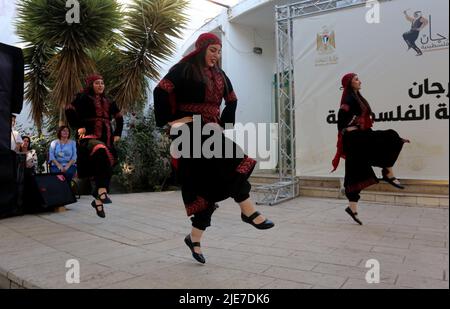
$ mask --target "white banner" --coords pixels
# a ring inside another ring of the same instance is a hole
[[[331,162],[336,150],[337,126],[336,122],[342,93],[340,81],[344,74],[355,71],[363,82],[362,93],[368,100],[376,116],[375,130],[395,129],[403,138],[409,138],[412,143],[405,145],[396,166],[397,176],[410,179],[449,180],[449,174],[449,18],[449,0],[393,0],[369,7],[349,8],[321,15],[294,20],[294,49],[296,113],[296,142],[297,176],[324,176],[343,177],[345,161],[334,174],[330,174]],[[402,35],[411,29],[412,22],[407,20],[404,10],[410,16],[424,17],[419,20],[426,24],[415,43],[424,55],[418,56],[414,48],[409,49]]]

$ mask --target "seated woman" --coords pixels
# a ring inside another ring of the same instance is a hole
[[[38,164],[38,159],[36,151],[31,147],[31,140],[29,136],[21,136],[22,143],[20,149],[20,153],[26,155],[25,167],[24,172],[24,204],[24,213],[33,213],[33,205],[35,201],[33,200],[34,192],[33,177],[36,173],[36,171]]]
[[[37,153],[36,152],[31,146],[31,141],[30,137],[26,136],[22,136],[22,140],[23,142],[21,147],[20,152],[26,154],[26,171],[31,174],[35,174],[38,163]]]
[[[61,126],[57,131],[57,135],[58,139],[53,141],[50,146],[49,153],[50,172],[54,173],[58,173],[62,172],[66,177],[69,183],[73,178],[77,170],[76,166],[77,154],[76,144],[74,140],[70,140],[70,131],[69,127],[65,126]]]

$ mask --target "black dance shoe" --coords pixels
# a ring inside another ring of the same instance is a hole
[[[97,205],[95,200],[93,201],[92,201],[91,205],[94,209],[95,207],[96,212],[99,217],[104,218],[106,217],[104,210],[103,204]]]
[[[206,262],[205,258],[204,258],[203,254],[199,254],[194,251],[194,247],[201,247],[200,242],[192,242],[190,235],[187,235],[184,240],[186,245],[189,247],[192,253],[193,258],[197,261],[202,264],[205,264]]]
[[[112,201],[107,194],[107,193],[103,192],[105,193],[95,195],[94,193],[93,196],[93,197],[98,200],[99,200],[104,204],[111,204],[112,202]]]
[[[400,183],[396,177],[389,178],[387,175],[388,174],[387,170],[383,169],[382,172],[382,179],[393,186],[399,189],[404,189],[406,188],[402,185]],[[398,183],[394,182],[397,181]]]
[[[354,213],[353,212],[350,208],[351,207],[347,207],[345,210],[352,218],[352,219],[360,225],[364,225],[363,224],[357,216],[358,216],[358,212]]]
[[[248,217],[241,213],[241,218],[243,222],[253,225],[256,228],[262,230],[269,229],[273,227],[274,227],[274,223],[270,220],[267,219],[263,222],[259,224],[256,224],[252,221],[256,218],[261,215],[257,210],[255,213]]]

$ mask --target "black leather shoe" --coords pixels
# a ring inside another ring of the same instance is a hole
[[[388,172],[386,169],[383,169],[382,172],[382,179],[393,186],[399,189],[405,189],[405,187],[401,185],[397,178],[395,177],[390,178],[387,176]]]
[[[103,204],[111,204],[112,202],[112,201],[107,194],[108,193],[103,193],[94,198],[101,200]]]
[[[104,218],[106,217],[104,210],[103,204],[99,205],[97,205],[95,200],[93,201],[92,201],[91,205],[94,209],[95,207],[96,212],[99,217]]]
[[[273,227],[274,227],[274,223],[270,220],[267,219],[263,222],[259,224],[256,224],[252,221],[256,218],[261,215],[257,210],[255,213],[248,217],[241,213],[241,218],[243,222],[253,225],[256,228],[262,230],[269,229]]]
[[[357,216],[358,216],[358,213],[353,213],[353,211],[349,208],[351,207],[347,207],[345,210],[352,218],[352,219],[360,225],[363,225],[363,223],[361,222]]]
[[[204,258],[203,254],[199,254],[194,251],[194,247],[201,247],[200,242],[192,242],[190,235],[187,235],[184,240],[186,244],[190,249],[192,253],[193,258],[200,263],[205,264],[206,262],[205,258]]]

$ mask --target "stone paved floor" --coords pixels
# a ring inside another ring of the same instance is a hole
[[[210,288],[295,289],[326,288],[338,289],[361,288],[449,288],[449,209],[419,208],[362,203],[359,212],[365,226],[356,225],[344,211],[346,201],[308,198],[300,198],[275,206],[260,206],[259,209],[277,224],[272,230],[260,231],[240,221],[239,207],[230,200],[220,203],[220,209],[214,214],[213,225],[206,233],[202,243],[207,265],[196,264],[183,241],[191,226],[185,214],[179,192],[112,195],[114,204],[106,205],[107,219],[103,220],[97,217],[88,197],[84,197],[76,204],[68,206],[67,212],[11,218],[0,221],[0,287],[51,288],[191,288]],[[76,259],[80,262],[81,284],[66,283],[66,261]],[[367,271],[366,262],[375,258],[380,264],[380,284],[368,284],[365,279]]]

